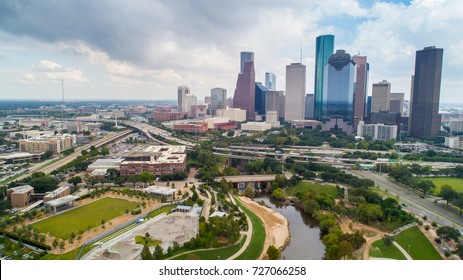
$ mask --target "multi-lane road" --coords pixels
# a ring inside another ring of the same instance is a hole
[[[388,194],[395,196],[399,195],[399,201],[405,205],[403,208],[418,216],[425,216],[429,219],[439,224],[454,227],[463,232],[463,218],[456,213],[452,211],[445,209],[444,206],[435,204],[433,200],[428,198],[422,198],[416,193],[408,188],[402,187],[393,182],[386,176],[364,171],[359,171],[349,170],[348,172],[359,177],[373,180],[378,187],[383,190],[387,190]]]

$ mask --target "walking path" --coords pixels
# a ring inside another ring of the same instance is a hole
[[[246,238],[245,242],[238,252],[237,252],[233,255],[226,260],[232,260],[236,258],[240,255],[246,250],[249,245],[251,241],[253,230],[253,225],[248,215],[246,214],[245,213],[248,225],[248,229],[246,233],[247,238]],[[230,199],[233,204],[236,205],[236,202],[233,197],[229,194]],[[240,211],[242,211],[241,208]]]
[[[406,258],[408,260],[413,260],[406,250],[405,250],[395,241],[393,241],[393,243],[402,253]]]

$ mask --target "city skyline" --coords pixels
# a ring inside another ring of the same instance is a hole
[[[336,38],[335,49],[344,49],[353,55],[361,54],[368,57],[370,68],[368,91],[371,96],[372,83],[385,79],[391,82],[393,92],[404,92],[407,100],[410,93],[410,77],[414,70],[414,53],[424,47],[435,45],[446,50],[443,66],[441,102],[463,102],[455,97],[463,85],[459,77],[463,61],[459,48],[463,43],[454,36],[462,28],[457,23],[459,19],[458,1],[437,1],[427,0],[382,2],[348,0],[340,4],[336,1],[294,1],[282,4],[278,2],[261,5],[258,1],[244,5],[239,1],[230,3],[199,1],[192,6],[182,1],[175,3],[159,1],[134,1],[129,11],[108,1],[90,5],[71,5],[76,13],[70,14],[65,12],[70,6],[65,1],[58,5],[45,1],[27,4],[5,1],[0,5],[2,15],[0,21],[0,99],[61,99],[61,79],[65,80],[65,99],[145,99],[149,100],[174,99],[178,86],[186,84],[199,99],[210,94],[211,88],[222,87],[233,93],[236,83],[236,67],[239,53],[244,50],[254,51],[256,58],[256,82],[264,82],[266,72],[273,72],[277,77],[277,90],[285,90],[285,66],[300,60],[301,38],[302,42],[302,63],[307,65],[306,88],[309,94],[313,89],[315,65],[315,37],[324,34],[333,34]],[[99,14],[107,12],[110,16],[100,19]],[[273,20],[258,20],[260,14]],[[226,15],[223,11],[240,16]]]

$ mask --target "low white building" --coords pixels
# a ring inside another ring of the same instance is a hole
[[[272,129],[272,124],[264,122],[249,122],[241,124],[241,130],[246,131],[256,131],[260,132]]]
[[[375,124],[364,124],[364,122],[360,121],[357,128],[357,136],[363,137],[367,135],[371,136],[373,139],[380,140],[389,140],[394,139],[394,141],[397,137],[397,125],[385,125],[381,123]]]
[[[276,111],[267,111],[266,116],[266,123],[268,123],[272,125],[272,128],[275,128],[280,127],[280,124],[278,116],[278,112]]]
[[[451,132],[463,132],[463,120],[459,120],[453,119],[449,121],[449,127]]]
[[[216,111],[216,116],[219,117],[224,117],[229,119],[230,121],[243,122],[246,120],[246,110],[241,109],[237,108],[228,108],[226,109],[220,109]]]

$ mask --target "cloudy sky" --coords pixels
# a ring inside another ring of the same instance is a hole
[[[256,81],[263,81],[265,71],[271,71],[277,75],[277,89],[285,90],[285,65],[299,61],[302,40],[303,63],[307,65],[307,92],[313,92],[315,37],[321,34],[335,34],[335,49],[343,49],[352,54],[367,55],[370,65],[370,81],[369,92],[371,96],[371,83],[385,79],[391,82],[393,92],[404,92],[408,97],[410,89],[410,76],[414,70],[415,51],[431,45],[444,48],[444,60],[441,102],[463,102],[463,0],[457,0],[271,0],[99,0],[1,0],[0,5],[0,99],[59,99],[61,95],[61,80],[64,79],[66,99],[175,99],[177,86],[186,84],[200,99],[209,94],[212,87],[226,87],[229,96],[233,94],[239,69],[239,52],[245,50],[255,52]]]

